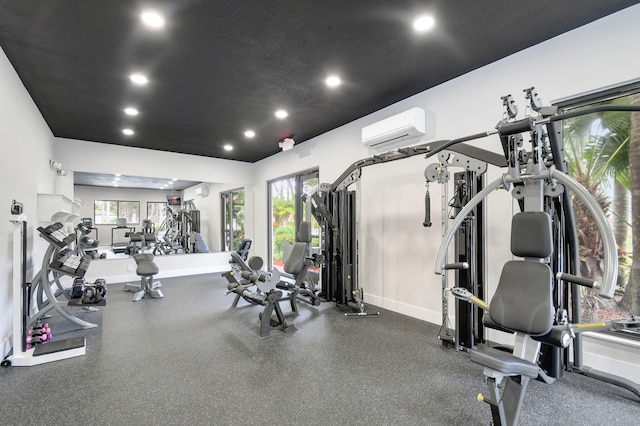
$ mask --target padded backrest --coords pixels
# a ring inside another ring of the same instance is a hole
[[[307,252],[307,243],[303,242],[296,242],[292,248],[289,256],[285,263],[284,267],[284,271],[291,274],[296,275],[302,270],[305,265],[306,256]]]
[[[236,252],[231,252],[230,256],[233,262],[239,265],[242,270],[250,272],[253,272],[252,268],[250,268],[241,256]]]
[[[498,286],[489,306],[489,313],[491,320],[501,327],[535,336],[547,334],[552,328],[554,316],[554,308],[552,300],[552,283],[553,275],[549,266],[543,263],[513,260],[508,262],[504,265]]]
[[[248,254],[250,250],[252,243],[252,239],[243,239],[240,244],[237,250],[235,251],[245,260],[247,260]]]
[[[517,256],[528,258],[527,260],[515,260],[509,261],[504,265],[496,291],[489,306],[489,315],[491,320],[501,327],[535,336],[547,334],[552,328],[554,317],[554,309],[552,297],[553,275],[551,268],[540,260],[551,255],[553,251],[550,216],[543,212],[524,212],[515,214],[512,220],[511,245],[512,253]]]
[[[311,233],[310,223],[305,221],[301,221],[299,225],[299,228],[297,236],[297,241],[300,242],[306,243],[310,243],[312,238]]]
[[[301,272],[305,266],[307,252],[308,250],[308,245],[311,241],[311,231],[309,222],[303,221],[300,222],[297,237],[297,241],[293,246],[284,266],[284,271],[295,276]]]
[[[550,256],[553,251],[551,228],[551,221],[549,215],[544,212],[533,211],[518,213],[512,217],[511,243],[511,250],[514,255],[521,257],[531,257],[544,258]]]

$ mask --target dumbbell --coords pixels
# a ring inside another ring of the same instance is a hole
[[[82,302],[84,304],[95,304],[101,302],[105,298],[106,294],[106,286],[99,284],[98,285],[86,286],[84,290]]]
[[[71,298],[79,298],[83,296],[83,294],[85,286],[85,282],[84,278],[75,278],[73,282],[72,288],[71,291]]]

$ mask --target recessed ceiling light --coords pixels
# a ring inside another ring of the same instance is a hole
[[[280,119],[283,119],[287,117],[288,115],[287,111],[280,109],[275,112],[275,116]]]
[[[435,21],[433,17],[428,15],[424,15],[417,18],[415,20],[413,24],[414,29],[419,32],[422,32],[430,30],[435,24]]]
[[[122,174],[116,173],[115,176],[120,177],[121,175]]]
[[[233,150],[233,146],[229,144],[227,144],[223,146],[224,150],[229,151]]]
[[[134,134],[135,133],[132,129],[126,128],[122,130],[122,133],[126,135],[130,135],[129,136]]]
[[[120,177],[116,176],[114,179],[115,182],[116,180],[116,182],[120,180]]]
[[[138,73],[134,73],[129,76],[130,80],[134,83],[140,85],[145,85],[149,82],[147,77],[143,75]]]
[[[341,83],[341,78],[336,75],[332,75],[328,77],[327,77],[325,81],[326,85],[330,87],[336,87],[340,85]]]
[[[124,109],[124,111],[127,115],[134,116],[138,115],[139,113],[137,109],[132,107],[128,107]]]
[[[165,21],[163,16],[157,12],[149,10],[143,12],[140,17],[143,23],[148,27],[154,29],[158,29],[164,27]]]
[[[254,138],[255,136],[255,132],[252,130],[246,130],[244,133],[245,137],[250,138]]]
[[[172,181],[172,182],[176,182],[178,179],[177,178],[173,178]]]

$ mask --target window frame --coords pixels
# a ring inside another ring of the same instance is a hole
[[[127,223],[133,225],[139,225],[141,222],[140,205],[140,201],[124,200],[99,200],[95,199],[94,202],[93,217],[95,225],[115,225],[118,218],[126,217],[121,214],[120,203],[133,203],[137,204],[137,221],[132,221],[130,223],[127,217]],[[98,203],[116,203],[116,215],[112,222],[111,221],[106,223],[102,221],[104,214],[98,215],[96,204]],[[98,216],[102,217],[101,218],[100,222],[96,221]]]

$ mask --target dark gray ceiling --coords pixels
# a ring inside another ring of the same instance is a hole
[[[55,136],[98,142],[253,162],[279,152],[278,140],[293,135],[298,144],[405,98],[525,48],[639,2],[622,0],[488,0],[478,1],[444,0],[423,1],[409,0],[288,0],[276,1],[254,0],[230,1],[204,0],[160,1],[66,0],[0,0],[0,44]],[[161,32],[145,29],[138,18],[144,6],[150,6],[166,15],[167,26]],[[417,35],[410,26],[415,14],[428,12],[434,16],[437,25],[430,33]],[[146,72],[150,83],[143,87],[134,87],[127,78],[134,71]],[[328,89],[322,81],[331,71],[339,74],[345,84],[335,89]],[[138,117],[126,117],[121,110],[131,104],[140,110]],[[280,121],[273,116],[276,108],[287,108],[290,117]],[[245,138],[242,133],[250,127],[258,134],[252,141]],[[120,130],[128,126],[136,131],[134,136],[124,136]],[[228,142],[236,148],[228,153],[221,148]]]

